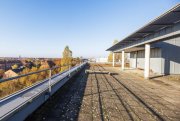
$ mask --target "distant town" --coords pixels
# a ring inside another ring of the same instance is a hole
[[[59,71],[62,71],[68,68],[69,67],[64,68],[67,64],[71,66],[71,67],[77,64],[78,63],[80,63],[80,58],[73,58],[72,55],[72,51],[68,48],[70,47],[66,46],[63,53],[63,57],[63,58],[33,58],[28,58],[19,56],[18,58],[10,57],[0,57],[0,79],[9,78],[20,75],[20,74],[24,74],[32,71],[33,67],[35,71],[36,70],[39,70],[49,68],[51,68],[55,66],[59,66],[61,67]],[[70,62],[68,62],[69,60],[66,58],[70,58]],[[63,61],[61,60],[64,58],[64,60]],[[24,71],[26,72],[23,72]]]
[[[50,58],[19,58],[1,57],[0,60],[0,78],[9,78],[14,76],[17,75],[26,68],[32,69],[30,68],[35,67],[39,68],[41,67],[45,68],[49,68],[55,66],[59,61],[59,64],[61,60],[60,58],[58,59],[59,58],[54,59]]]
[[[10,78],[21,74],[25,74],[34,70],[39,70],[49,68],[51,68],[55,66],[59,66],[61,67],[59,71],[63,71],[67,69],[69,67],[63,67],[66,66],[68,63],[71,67],[79,63],[81,62],[79,61],[83,61],[82,57],[74,58],[73,59],[72,52],[67,45],[62,53],[63,57],[61,58],[31,58],[23,57],[19,56],[18,58],[10,57],[0,57],[0,79]],[[102,63],[111,64],[113,60],[113,54],[111,51],[108,56],[109,57],[90,58],[89,59],[88,58],[89,62],[93,62]],[[114,57],[116,64],[119,64],[121,59],[121,55],[120,53],[116,53],[114,56]],[[125,61],[127,64],[128,66],[129,60],[129,56],[127,53],[125,56]],[[113,45],[114,45],[119,42],[116,40],[115,40],[113,41]],[[70,60],[66,59],[69,58],[70,58]]]
[[[5,79],[18,76],[21,75],[33,72],[42,71],[40,70],[48,69],[54,67],[60,67],[52,70],[52,75],[62,72],[71,68],[81,63],[82,62],[82,58],[81,57],[73,58],[73,54],[69,47],[67,45],[64,49],[64,50],[62,53],[63,57],[61,58],[26,58],[20,57],[16,58],[6,57],[1,57],[0,60],[0,79]],[[27,77],[16,79],[10,82],[4,82],[4,83],[0,85],[0,97],[2,97],[17,91],[24,88],[25,87],[30,86],[35,83],[41,80],[45,79],[49,76],[49,72],[47,70],[46,72],[42,72],[38,74],[34,74]]]

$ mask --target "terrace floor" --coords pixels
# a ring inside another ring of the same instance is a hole
[[[81,121],[104,121],[108,120],[113,121],[129,121],[133,120],[135,121],[139,120],[148,121],[164,121],[168,120],[179,121],[180,119],[180,89],[176,86],[165,83],[167,82],[160,83],[153,80],[146,80],[132,73],[123,72],[113,68],[109,67],[104,67],[100,65],[90,65],[88,68],[92,70],[106,70],[111,72],[115,72],[115,74],[111,75],[101,73],[97,73],[85,74],[84,70],[72,79],[46,103],[43,105],[29,117],[28,116],[27,121],[38,121],[42,120],[55,121],[72,121],[76,120]]]

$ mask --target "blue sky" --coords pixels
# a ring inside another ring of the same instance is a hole
[[[108,55],[108,52],[104,51],[109,47],[110,47],[115,39],[120,40],[127,36],[151,20],[168,10],[179,2],[179,0],[1,0],[0,3],[0,57],[5,56],[10,56],[17,57],[20,55],[23,57],[62,57],[62,51],[67,44],[73,52],[74,57],[80,56],[87,57],[104,57]]]

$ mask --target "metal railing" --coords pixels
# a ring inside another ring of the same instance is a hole
[[[0,84],[4,83],[5,82],[12,81],[16,79],[20,79],[20,78],[29,76],[35,74],[42,73],[40,72],[45,72],[49,71],[49,74],[46,74],[50,76],[47,77],[43,79],[48,79],[49,81],[48,82],[49,88],[49,92],[51,92],[51,79],[53,75],[52,72],[53,70],[63,67],[68,67],[67,70],[62,71],[65,72],[71,69],[70,65],[68,63],[67,65],[59,66],[54,66],[54,67],[41,70],[34,72],[29,72],[31,73],[24,74],[17,76],[9,78],[1,79],[0,80]],[[12,93],[16,93],[14,92],[11,93],[7,95],[7,96],[12,94]],[[34,84],[36,83],[38,82],[34,82]],[[28,87],[30,86],[25,86]]]
[[[36,74],[50,70],[50,72],[51,74],[51,70],[57,69],[58,68],[62,68],[58,66],[57,66],[55,67],[54,67],[46,69],[40,70],[35,72],[31,72],[26,74],[24,74],[17,76],[9,78],[1,79],[0,78],[0,83],[6,82],[9,81],[16,79],[17,79],[31,75]]]
[[[50,78],[46,78],[46,79],[35,84],[31,86],[21,90],[22,91],[13,94],[5,98],[1,99],[0,100],[0,120],[4,121],[7,120],[19,121],[23,120],[28,116],[46,101],[58,90],[69,80],[83,68],[86,64],[86,62],[83,63],[72,67],[60,73],[59,73],[52,75],[51,76],[52,72],[49,73]],[[38,73],[49,70],[50,71],[59,67],[52,67],[54,68],[45,69],[40,71],[34,72],[33,73]],[[21,75],[21,76],[25,76],[33,74],[31,73],[29,73],[25,75]],[[22,77],[18,77],[17,75],[16,79]],[[7,80],[10,81],[11,79]]]
[[[0,83],[6,82],[9,81],[16,79],[17,79],[31,75],[36,74],[50,70],[48,71],[50,72],[49,75],[50,78],[52,74],[52,70],[63,67],[67,67],[68,66],[68,70],[67,68],[68,71],[70,69],[70,65],[63,65],[65,66],[57,66],[50,68],[45,69],[34,72],[29,72],[31,73],[24,74],[17,76],[9,78],[1,79],[0,78]]]

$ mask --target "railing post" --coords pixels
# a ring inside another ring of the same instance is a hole
[[[70,76],[70,64],[69,66],[69,78]]]
[[[49,92],[51,92],[51,82],[52,70],[50,68],[49,73],[49,83],[48,81],[49,88]]]

